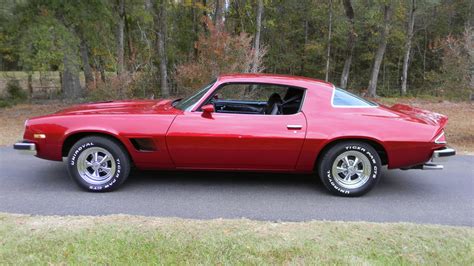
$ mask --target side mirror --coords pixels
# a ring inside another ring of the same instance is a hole
[[[215,112],[215,109],[213,104],[208,104],[201,107],[201,108],[203,112],[203,117],[204,115],[208,116],[212,113]]]

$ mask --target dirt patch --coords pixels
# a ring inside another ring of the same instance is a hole
[[[37,116],[48,114],[55,112],[65,107],[65,105],[60,103],[54,102],[55,103],[43,104],[21,104],[8,108],[4,108],[0,109],[0,145],[10,145],[23,138],[24,128],[24,124],[25,120],[32,117]]]
[[[449,120],[446,129],[446,134],[448,145],[456,148],[457,152],[461,154],[474,154],[474,104],[467,102],[459,102],[457,103],[444,101],[434,102],[429,100],[411,99],[382,99],[380,102],[390,106],[396,103],[401,103],[443,114],[448,116]]]
[[[448,124],[446,130],[447,143],[457,149],[461,153],[474,153],[474,104],[466,103],[428,103],[419,106],[419,107],[447,115],[449,118]]]
[[[409,99],[381,99],[380,102],[389,105],[399,102],[409,104],[421,108],[447,115],[449,120],[446,130],[447,137],[449,145],[455,147],[459,153],[474,153],[474,104],[465,102],[461,103],[439,102]],[[0,109],[0,145],[11,145],[16,141],[22,139],[24,127],[24,121],[31,117],[53,113],[67,106],[56,102],[48,104],[21,104],[10,108]]]

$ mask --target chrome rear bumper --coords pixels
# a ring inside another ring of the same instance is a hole
[[[439,162],[446,161],[447,157],[453,156],[457,153],[456,152],[455,150],[451,148],[446,147],[440,150],[436,150],[434,151],[432,156],[431,159],[432,162]]]
[[[22,141],[14,144],[13,147],[14,149],[25,153],[36,155],[36,144],[31,142],[26,141]]]
[[[437,163],[446,161],[447,157],[453,156],[457,153],[454,149],[447,147],[446,147],[439,150],[435,150],[432,155],[432,156],[429,161],[423,164],[414,166],[413,167],[402,169],[405,170],[411,169],[432,170],[441,170],[445,167],[442,165]]]

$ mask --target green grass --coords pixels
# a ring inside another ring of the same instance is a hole
[[[172,264],[351,264],[369,264],[382,265],[389,264],[472,265],[474,261],[473,254],[474,232],[472,228],[428,225],[351,222],[325,222],[279,223],[244,220],[212,220],[208,221],[165,218],[152,218],[133,216],[75,217],[53,217],[0,214],[0,264],[18,264],[22,265],[41,264]]]

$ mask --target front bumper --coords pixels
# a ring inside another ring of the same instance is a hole
[[[36,155],[37,151],[36,148],[36,144],[25,140],[23,140],[23,141],[15,143],[13,146],[14,149],[20,151],[24,153],[33,154],[31,155]]]
[[[437,163],[446,161],[447,157],[454,156],[457,152],[453,149],[448,147],[444,147],[444,148],[437,150],[434,151],[429,161],[421,165],[419,165],[409,168],[410,169],[434,170],[441,170],[445,167],[442,165]]]

